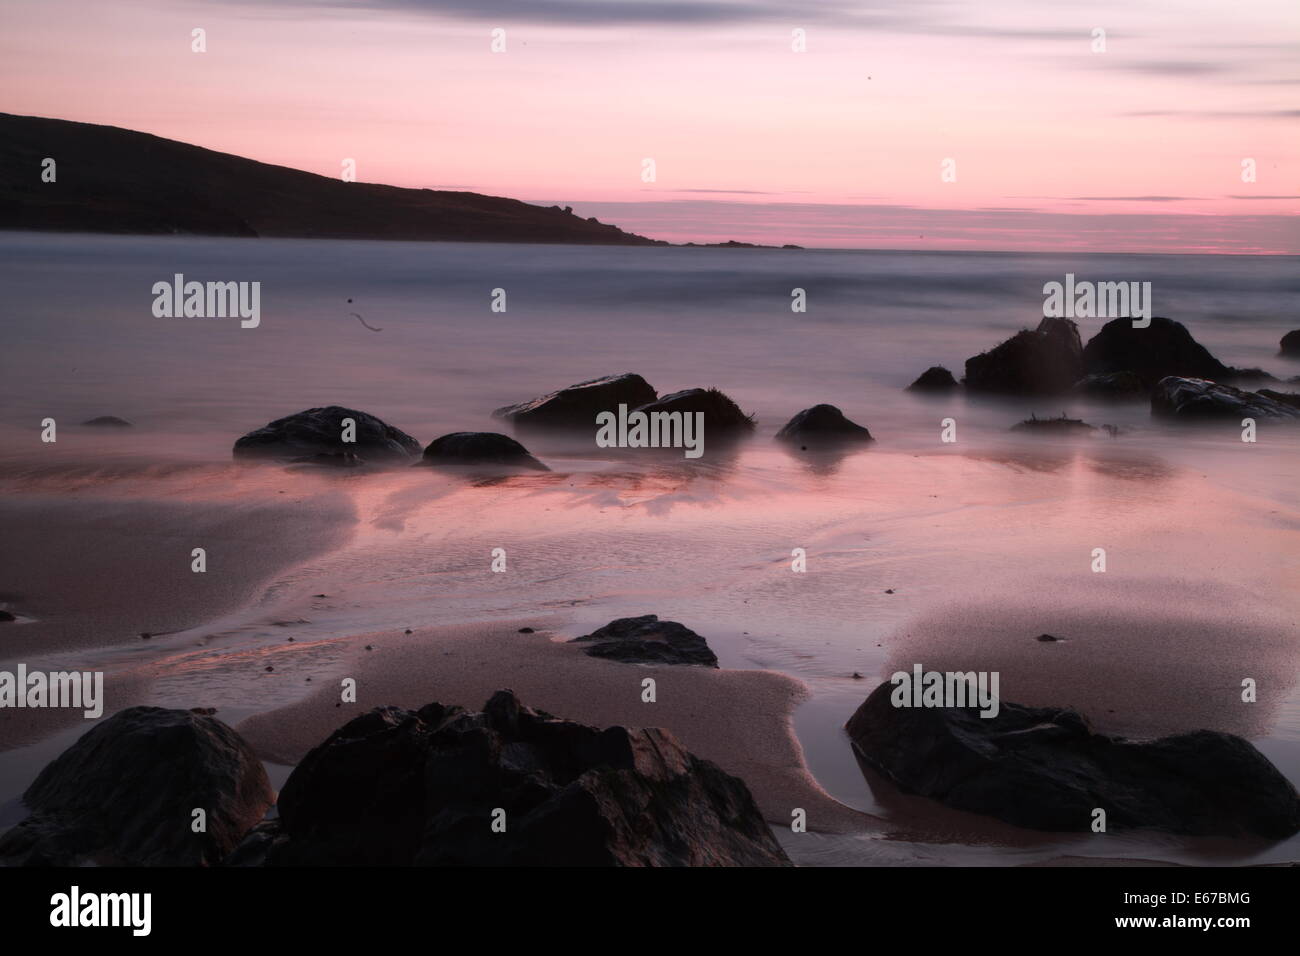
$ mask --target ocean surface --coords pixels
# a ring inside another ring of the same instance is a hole
[[[896,821],[912,835],[892,840],[813,837],[788,850],[807,863],[1020,863],[1064,854],[1229,863],[1300,859],[1300,840],[1249,848],[1132,834],[1099,841],[1048,838],[1012,845],[952,819],[915,838],[916,806],[868,786],[840,727],[869,691],[896,668],[999,668],[1005,700],[1081,707],[1100,729],[1142,737],[1209,726],[1249,736],[1293,782],[1300,781],[1300,699],[1296,687],[1300,440],[1294,431],[1261,425],[1258,443],[1243,443],[1236,428],[1186,430],[1151,421],[1145,402],[1120,405],[1060,399],[921,398],[903,388],[930,365],[946,365],[960,379],[965,359],[1040,321],[1046,281],[1150,281],[1156,314],[1178,319],[1222,362],[1292,377],[1300,365],[1276,355],[1281,334],[1300,325],[1300,264],[1293,258],[849,252],[64,236],[0,233],[0,323],[4,336],[0,413],[0,488],[15,499],[78,496],[111,513],[127,499],[200,501],[326,488],[349,498],[356,521],[348,546],[282,574],[222,620],[195,622],[205,647],[127,643],[128,635],[105,634],[102,649],[69,655],[81,668],[150,661],[152,702],[181,706],[218,700],[226,720],[273,705],[239,676],[244,654],[284,637],[266,622],[315,591],[346,597],[301,625],[313,639],[405,626],[561,612],[576,634],[628,614],[655,613],[704,633],[725,666],[783,670],[810,685],[794,724],[813,775],[838,800]],[[425,443],[451,430],[503,430],[490,411],[582,380],[626,370],[642,374],[660,393],[716,385],[759,420],[755,437],[735,450],[709,449],[699,461],[603,455],[562,442],[522,439],[554,472],[470,484],[425,470],[341,476],[232,465],[232,441],[268,421],[314,405],[339,404],[371,412]],[[155,318],[151,286],[179,272],[188,280],[261,282],[261,325],[245,330],[236,318]],[[813,462],[771,441],[793,413],[821,401],[837,405],[878,439],[867,451]],[[35,770],[78,734],[0,755],[0,807],[12,804]],[[1064,413],[1121,429],[1114,438],[1042,439],[1010,433],[1018,420]],[[120,415],[136,427],[106,432],[77,426],[95,415]],[[501,545],[512,554],[510,575],[484,574],[487,553]],[[1240,678],[1260,680],[1260,703],[1239,706]],[[39,442],[44,418],[60,423],[57,447]],[[806,549],[809,572],[791,573],[792,549]],[[1093,548],[1108,549],[1106,574],[1091,571]],[[956,420],[957,443],[940,442],[942,419]],[[791,312],[792,289],[806,290],[807,312]],[[329,673],[324,657],[302,661],[306,673]],[[1079,320],[1085,342],[1105,320]],[[1040,632],[1063,633],[1059,646],[1035,642]]]

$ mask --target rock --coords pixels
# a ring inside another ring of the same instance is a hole
[[[526,626],[518,629],[518,633],[529,634],[535,633],[535,629]]]
[[[454,432],[437,438],[426,447],[423,454],[422,463],[433,466],[490,466],[549,471],[547,466],[532,456],[523,445],[509,437],[498,433],[482,432]]]
[[[1170,376],[1159,381],[1153,390],[1151,397],[1151,412],[1153,416],[1183,420],[1232,420],[1238,422],[1247,417],[1270,420],[1300,420],[1300,408],[1263,395],[1201,379]]]
[[[100,416],[83,422],[83,426],[104,427],[133,427],[131,422],[115,416],[108,415],[106,416]]]
[[[33,814],[0,838],[0,860],[11,864],[66,866],[94,863],[115,865],[186,866],[216,864],[226,857],[272,805],[273,794],[262,764],[240,735],[218,719],[191,711],[138,706],[125,709],[100,722],[43,769],[22,798]],[[206,833],[194,833],[191,824],[196,807],[206,812]]]
[[[281,792],[278,823],[259,827],[228,861],[233,864],[305,865],[556,866],[790,865],[744,783],[685,750],[669,732],[659,729],[593,728],[524,707],[511,691],[497,691],[478,714],[432,702],[415,712],[394,707],[377,708],[350,721],[309,753],[293,771]],[[504,811],[505,833],[493,832],[494,812]]]
[[[589,634],[575,638],[573,642],[591,642],[592,646],[586,649],[587,655],[627,662],[644,662],[664,664],[681,664],[717,667],[717,658],[703,637],[676,622],[660,621],[655,614],[617,619]]]
[[[1294,407],[1300,408],[1300,394],[1292,393],[1285,393],[1270,389],[1258,389],[1256,394],[1274,401]]]
[[[1024,330],[989,351],[968,359],[965,365],[965,383],[968,390],[994,393],[1024,395],[1052,395],[1066,392],[1084,373],[1082,348],[1076,323],[1067,319],[1044,317],[1035,331]]]
[[[1035,434],[1054,434],[1089,433],[1096,430],[1096,427],[1081,420],[1068,418],[1063,414],[1058,418],[1037,419],[1036,415],[1013,426],[1011,431],[1024,431]]]
[[[1143,397],[1146,392],[1146,387],[1138,376],[1129,370],[1108,373],[1097,373],[1086,375],[1074,385],[1073,390],[1076,394],[1090,398],[1118,400]]]
[[[1049,643],[1050,642],[1059,642],[1061,639],[1049,634],[1044,633],[1039,635],[1036,639],[1039,642]]]
[[[715,438],[751,432],[755,426],[754,417],[745,414],[733,400],[716,388],[691,388],[667,395],[634,409],[649,414],[660,412],[704,413],[705,433]]]
[[[861,442],[874,441],[868,429],[847,419],[837,407],[829,404],[820,404],[798,412],[776,435],[777,440],[796,443],[819,444]]]
[[[576,384],[533,400],[499,408],[493,412],[493,416],[507,420],[517,427],[580,430],[596,430],[596,414],[605,411],[616,411],[621,403],[633,408],[655,401],[657,392],[640,376],[630,372],[603,377]]]
[[[959,385],[946,367],[935,366],[929,368],[918,377],[906,390],[912,391],[939,392],[945,392],[957,389]]]
[[[232,452],[236,458],[293,458],[350,453],[360,455],[367,460],[400,460],[419,454],[420,446],[414,438],[367,413],[338,406],[328,406],[309,409],[274,421],[245,435],[236,441]],[[342,421],[350,417],[355,423],[355,442],[342,442]]]
[[[894,685],[887,681],[875,689],[846,725],[859,758],[907,791],[929,797],[957,809],[994,816],[1008,823],[1039,830],[1088,833],[1094,808],[1105,809],[1108,829],[1149,828],[1190,835],[1284,839],[1300,830],[1300,797],[1284,776],[1249,742],[1232,735],[1203,730],[1142,743],[1094,733],[1083,716],[1069,709],[1033,708],[1002,701],[997,716],[983,719],[978,708],[893,707]]]
[[[1088,342],[1083,352],[1087,374],[1102,374],[1125,371],[1135,374],[1148,389],[1166,376],[1183,376],[1216,380],[1231,376],[1235,371],[1217,360],[1195,340],[1181,323],[1162,317],[1152,317],[1150,327],[1134,329],[1131,317],[1111,320]]]
[[[1300,330],[1294,330],[1286,333],[1281,339],[1279,345],[1279,354],[1292,357],[1300,357]]]
[[[0,609],[0,622],[12,622],[17,620],[16,616],[9,611]]]

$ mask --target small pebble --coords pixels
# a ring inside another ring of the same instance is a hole
[[[1061,639],[1046,633],[1037,636],[1037,641],[1042,642],[1056,642]]]
[[[366,645],[365,648],[368,652],[369,651],[373,650],[373,646],[371,645]]]
[[[890,588],[886,589],[884,593],[890,594],[894,594],[895,593],[894,589]]]
[[[141,639],[148,640],[153,636],[147,632],[141,632],[140,635]]]
[[[269,672],[273,671],[273,667],[269,665],[265,667],[265,671]]]
[[[858,680],[864,679],[862,675],[858,671],[854,671],[852,675],[853,679]]]
[[[410,629],[406,629],[404,634],[409,635],[413,633],[414,632]]]
[[[528,634],[535,633],[534,629],[530,627],[521,627],[518,632]]]

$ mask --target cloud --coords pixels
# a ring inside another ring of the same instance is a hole
[[[1122,201],[1145,202],[1166,202],[1195,201],[1197,197],[1150,195],[1142,195],[1140,196],[1071,196],[1062,198],[1071,200],[1092,201]]]

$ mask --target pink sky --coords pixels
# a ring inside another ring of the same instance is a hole
[[[408,186],[464,189],[574,207],[637,232],[677,241],[727,239],[849,247],[1300,253],[1300,5],[1294,1],[1133,3],[933,2],[898,0],[875,4],[733,0],[651,3],[628,0],[376,0],[363,4],[316,2],[0,0],[0,110],[129,127],[273,163],[339,176],[343,158],[355,158],[359,179]],[[206,30],[207,53],[190,52],[194,27]],[[492,53],[490,32],[505,28],[506,53]],[[796,27],[807,32],[807,53],[790,49]],[[941,161],[955,160],[956,182],[941,181]],[[1256,182],[1242,182],[1242,160],[1255,159]],[[1091,52],[1096,26],[1106,31],[1106,52]],[[641,181],[645,158],[655,161],[656,182]]]

